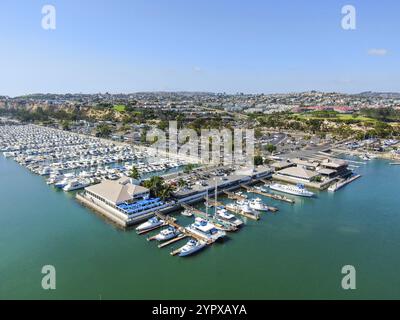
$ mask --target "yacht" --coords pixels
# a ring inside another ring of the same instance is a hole
[[[56,175],[50,176],[46,183],[49,185],[54,184],[60,182],[64,179],[64,175],[60,174],[58,174]]]
[[[157,218],[158,217],[154,217],[139,225],[136,229],[138,231],[143,231],[154,228],[160,226],[164,224],[164,221]]]
[[[243,203],[237,203],[238,209],[242,212],[248,214],[257,215],[257,212],[251,208],[248,201],[247,201]]]
[[[45,167],[38,173],[42,176],[49,175],[51,172],[51,167]]]
[[[63,190],[67,192],[77,190],[82,189],[90,185],[90,180],[88,179],[83,179],[81,180],[73,180],[66,185],[63,189]]]
[[[173,238],[178,235],[179,231],[176,228],[172,227],[168,227],[168,228],[163,230],[158,234],[155,237],[156,240],[159,241],[165,241]]]
[[[258,211],[262,211],[265,212],[269,210],[268,206],[267,206],[261,202],[263,201],[259,198],[258,198],[251,200],[249,203],[250,208]]]
[[[294,195],[305,197],[310,197],[314,196],[314,193],[305,189],[304,185],[302,184],[297,184],[296,186],[290,185],[286,185],[275,183],[270,186],[270,189],[273,190],[278,191],[289,194]]]
[[[192,212],[189,210],[185,210],[181,212],[181,215],[188,217],[189,217],[193,216],[193,212]]]
[[[240,197],[245,198],[247,199],[247,195],[240,191],[239,191],[234,194]]]
[[[226,232],[218,229],[215,225],[211,223],[207,220],[200,217],[196,217],[194,223],[187,227],[185,228],[188,230],[200,236],[201,237],[207,238],[213,241],[215,241],[226,236]]]
[[[55,183],[54,186],[57,188],[63,189],[61,188],[63,188],[69,183],[70,179],[71,178],[65,178],[60,181]]]
[[[230,203],[226,205],[226,208],[232,211],[237,212],[239,211],[239,206],[236,204],[234,203]]]
[[[243,223],[243,221],[238,218],[234,215],[230,213],[224,208],[218,208],[216,212],[216,216],[220,219],[222,220],[230,223],[237,227],[241,226]]]
[[[182,257],[188,256],[202,249],[206,246],[206,243],[202,241],[197,241],[192,239],[188,241],[186,245],[183,246],[180,250],[179,256]]]

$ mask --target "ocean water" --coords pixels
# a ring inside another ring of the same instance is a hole
[[[160,250],[154,242],[147,242],[144,236],[139,236],[132,230],[124,232],[91,211],[81,206],[74,200],[74,196],[47,186],[43,178],[33,174],[13,161],[0,156],[0,299],[385,299],[400,299],[400,283],[400,166],[390,166],[387,161],[374,160],[356,169],[363,177],[335,193],[319,192],[316,199],[297,199],[296,204],[292,205],[265,198],[265,202],[279,208],[278,214],[263,213],[260,221],[247,221],[243,229],[236,233],[231,233],[226,241],[215,244],[192,257],[182,258],[170,256],[169,251],[184,244],[186,240]],[[41,270],[44,265],[53,265],[56,269],[56,290],[43,290],[41,286],[42,277]],[[356,269],[356,290],[343,290],[341,286],[342,275],[341,270],[344,265],[353,265]],[[184,225],[191,219],[177,215],[178,222]]]

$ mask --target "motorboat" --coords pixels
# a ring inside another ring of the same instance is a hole
[[[236,192],[235,195],[236,195],[243,198],[247,199],[247,195],[240,191]]]
[[[185,245],[180,249],[179,256],[182,257],[188,256],[194,254],[194,253],[199,251],[205,247],[206,246],[206,242],[201,241],[197,241],[193,239],[192,239],[188,241],[186,245]]]
[[[258,211],[262,211],[264,212],[269,211],[269,207],[264,204],[263,204],[261,199],[259,198],[258,198],[251,200],[249,203],[250,208]]]
[[[156,217],[152,217],[147,221],[139,225],[136,229],[138,231],[143,231],[147,230],[160,226],[164,224],[164,221]]]
[[[257,212],[249,206],[249,201],[240,201],[240,200],[236,202],[238,210],[245,213],[250,214],[257,215]]]
[[[77,190],[82,189],[90,185],[90,180],[88,179],[80,179],[78,180],[73,180],[66,185],[63,189],[63,190],[67,192]]]
[[[292,185],[286,185],[275,183],[270,186],[270,189],[273,190],[289,194],[294,195],[305,197],[313,197],[314,193],[309,191],[305,188],[303,184],[298,184],[294,186]]]
[[[238,218],[234,215],[230,213],[224,208],[218,208],[216,212],[216,216],[220,219],[229,223],[237,227],[241,226],[243,223],[243,221]]]
[[[170,226],[170,227],[167,228],[161,231],[160,232],[160,233],[155,236],[155,240],[160,241],[164,241],[169,240],[173,238],[179,234],[179,231],[175,228]]]
[[[185,209],[187,210],[182,211],[181,214],[182,215],[188,217],[189,217],[193,216],[193,212],[189,210]]]
[[[207,220],[200,217],[196,217],[195,222],[187,227],[186,228],[187,230],[200,236],[201,237],[215,241],[226,236],[226,232],[217,228],[215,225]]]

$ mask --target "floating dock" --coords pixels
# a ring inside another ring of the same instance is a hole
[[[328,188],[328,191],[333,192],[335,192],[343,187],[348,184],[361,177],[361,175],[357,175],[343,181],[340,181],[334,184]]]
[[[155,215],[159,218],[165,221],[167,225],[174,227],[183,234],[189,237],[196,238],[194,239],[199,240],[210,244],[214,242],[210,239],[204,236],[204,237],[189,231],[184,227],[176,223],[174,219],[170,217],[166,216],[163,215],[158,212],[156,212]]]
[[[162,248],[169,245],[179,241],[183,239],[187,238],[187,235],[183,234],[179,234],[178,236],[170,240],[164,242],[158,245],[158,248]]]

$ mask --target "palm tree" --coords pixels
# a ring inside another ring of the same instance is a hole
[[[182,188],[186,186],[187,184],[187,182],[181,178],[182,179],[179,179],[177,184],[178,186],[178,187]]]
[[[140,178],[140,174],[137,168],[136,167],[132,167],[132,168],[129,174],[129,177],[133,179],[138,180]]]
[[[149,189],[150,189],[151,192],[153,196],[158,196],[160,192],[163,188],[164,184],[164,179],[158,176],[153,176],[148,180],[144,181],[143,186]]]
[[[160,191],[158,195],[162,200],[164,200],[170,198],[173,191],[173,187],[169,184],[164,184],[162,189]]]

